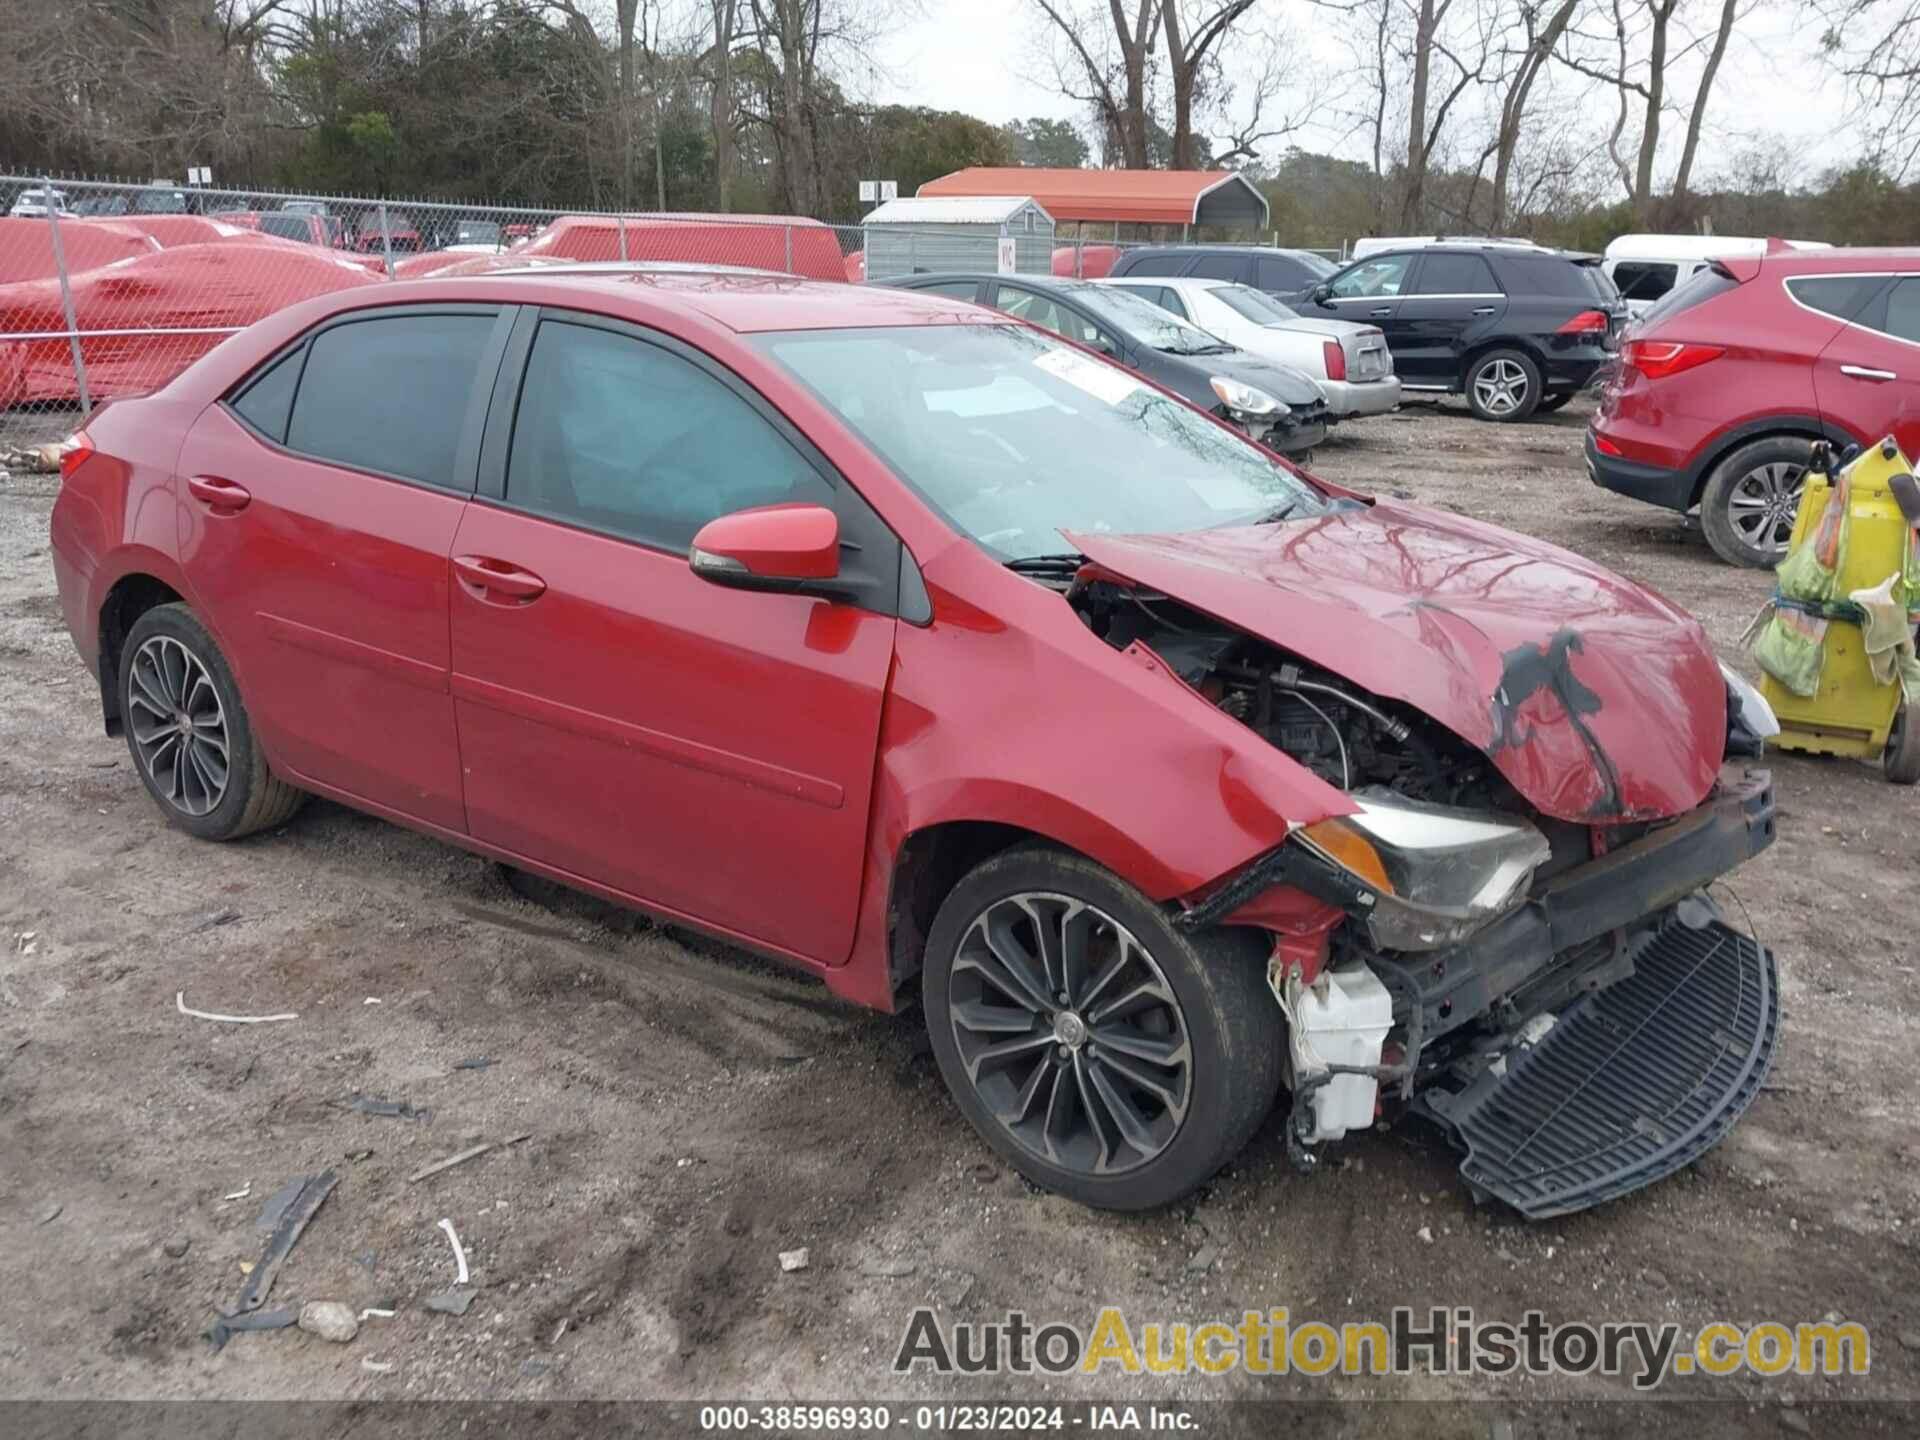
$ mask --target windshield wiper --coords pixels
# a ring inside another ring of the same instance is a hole
[[[1280,523],[1292,517],[1304,502],[1301,498],[1295,498],[1276,508],[1256,517],[1251,523],[1256,524],[1275,524]]]
[[[1004,562],[1005,567],[1017,573],[1038,576],[1073,576],[1087,561],[1086,557],[1076,552],[1062,552],[1050,554],[1017,557]]]
[[[1173,350],[1169,353],[1192,356],[1234,353],[1239,347],[1222,343]]]

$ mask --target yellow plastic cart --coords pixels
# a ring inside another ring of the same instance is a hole
[[[1818,691],[1812,696],[1796,695],[1770,675],[1763,675],[1761,689],[1780,722],[1781,732],[1772,743],[1782,749],[1866,759],[1881,758],[1887,779],[1909,785],[1920,779],[1920,707],[1904,703],[1901,683],[1882,684],[1871,672],[1859,623],[1836,617],[1828,622]],[[1874,586],[1904,568],[1913,528],[1890,484],[1896,476],[1911,477],[1911,467],[1890,439],[1863,451],[1850,465],[1849,528],[1835,591],[1838,596]],[[1789,549],[1797,548],[1819,523],[1832,487],[1827,473],[1810,469],[1806,475]],[[1913,480],[1905,477],[1902,486],[1912,495]]]

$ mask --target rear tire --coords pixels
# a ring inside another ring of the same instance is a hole
[[[1472,413],[1479,419],[1506,423],[1523,421],[1532,415],[1540,403],[1542,395],[1542,378],[1537,364],[1523,351],[1508,348],[1493,350],[1474,359],[1468,368],[1463,389]]]
[[[125,643],[118,677],[120,713],[134,768],[169,822],[201,839],[225,841],[286,822],[304,803],[307,794],[273,776],[256,742],[231,669],[207,630],[186,605],[174,602],[148,610],[133,624]]]
[[[1097,863],[1037,844],[1003,852],[966,874],[943,903],[931,928],[922,977],[923,1007],[936,1060],[958,1106],[989,1145],[1032,1182],[1098,1208],[1138,1211],[1166,1204],[1206,1181],[1246,1143],[1270,1111],[1281,1081],[1285,1041],[1283,1015],[1265,983],[1265,947],[1254,930],[1219,929],[1193,934],[1176,929],[1161,908]]]
[[[1810,440],[1791,436],[1772,436],[1738,447],[1715,467],[1701,495],[1700,512],[1702,531],[1716,554],[1729,563],[1754,568],[1772,568],[1784,559],[1811,450]]]
[[[1883,773],[1888,781],[1897,785],[1912,785],[1920,781],[1920,706],[1904,703],[1896,713],[1883,756]]]

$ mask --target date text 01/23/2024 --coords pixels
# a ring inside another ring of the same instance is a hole
[[[935,1433],[971,1432],[1020,1433],[1077,1430],[1118,1434],[1191,1431],[1197,1428],[1197,1418],[1183,1409],[1158,1406],[1087,1404],[1073,1406],[970,1403],[917,1405],[898,1410],[882,1405],[716,1405],[701,1407],[698,1426],[702,1433],[800,1432],[870,1434],[896,1429]]]

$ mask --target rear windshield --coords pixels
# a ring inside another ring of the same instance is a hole
[[[1738,287],[1739,282],[1727,271],[1715,263],[1703,267],[1648,308],[1641,318],[1641,326],[1651,325],[1657,320],[1673,316]]]
[[[1245,318],[1263,325],[1281,324],[1298,318],[1296,313],[1264,292],[1243,286],[1227,284],[1211,288],[1213,296]]]
[[[1592,277],[1599,273],[1596,266],[1584,265],[1556,256],[1524,256],[1504,254],[1499,257],[1499,266],[1507,280],[1508,293],[1561,297],[1585,302],[1600,298]]]

